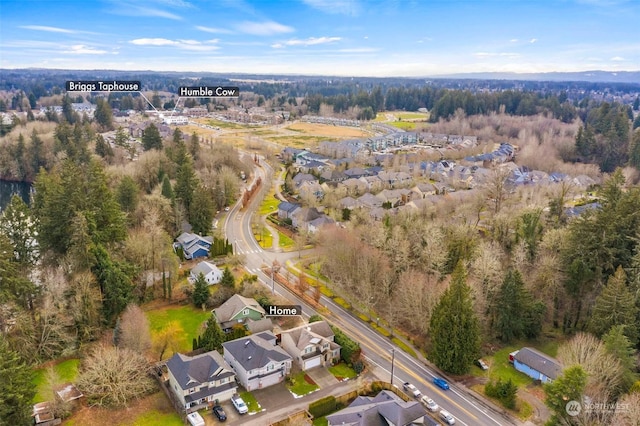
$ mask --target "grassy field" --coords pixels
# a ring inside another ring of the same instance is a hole
[[[339,139],[328,137],[320,136],[298,135],[285,135],[281,136],[275,136],[267,137],[268,140],[274,143],[285,146],[299,147],[303,148],[316,146],[319,142],[326,141],[336,141]]]
[[[290,392],[297,396],[303,396],[316,390],[319,388],[317,384],[313,383],[309,383],[305,378],[306,374],[304,371],[294,375],[291,375],[288,381],[287,386]]]
[[[312,425],[315,426],[328,426],[328,421],[325,416],[313,419]]]
[[[337,364],[328,368],[328,369],[338,380],[345,379],[352,379],[357,376],[356,372],[350,367],[343,362]]]
[[[203,311],[192,306],[188,305],[187,306],[171,307],[148,311],[146,313],[151,329],[152,337],[165,327],[166,324],[172,321],[178,322],[184,331],[181,336],[178,347],[181,352],[188,352],[192,350],[192,340],[198,336],[201,332],[201,326],[212,314],[208,311]],[[165,356],[171,356],[171,354],[165,354]]]
[[[276,198],[273,189],[265,196],[259,208],[258,213],[263,216],[276,212],[281,201]]]
[[[294,245],[294,241],[289,237],[281,232],[278,232],[279,240],[279,247],[285,249],[292,248]]]
[[[184,425],[180,416],[176,413],[163,413],[156,410],[151,411],[141,415],[134,420],[133,423],[124,423],[120,426],[128,425],[135,426],[153,426],[157,425],[170,426],[182,426]]]
[[[403,130],[408,131],[414,130],[416,127],[416,123],[405,121],[395,121],[393,122],[389,122],[388,124],[394,127],[396,127]]]
[[[210,119],[206,119],[206,124],[223,129],[244,129],[251,128],[251,126],[243,125],[236,123]]]
[[[509,353],[513,352],[521,347],[520,345],[516,346],[508,346],[495,353],[492,357],[486,357],[491,359],[489,374],[489,378],[496,380],[500,378],[504,381],[511,379],[517,386],[522,387],[530,384],[534,381],[524,374],[517,371],[509,361]]]
[[[314,123],[307,123],[297,122],[286,127],[287,130],[308,134],[321,135],[329,137],[354,138],[363,137],[369,135],[366,131],[353,127],[346,127]]]
[[[70,359],[52,366],[60,381],[54,385],[60,385],[65,383],[74,382],[78,373],[78,368],[80,363],[80,359]],[[33,382],[36,387],[37,392],[34,398],[34,403],[37,403],[45,401],[51,396],[47,395],[49,391],[47,383],[47,373],[45,368],[35,370]]]

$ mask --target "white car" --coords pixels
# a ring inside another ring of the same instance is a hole
[[[404,390],[414,397],[416,398],[420,398],[421,397],[421,393],[413,384],[406,382],[403,385]]]
[[[439,406],[430,398],[429,398],[425,395],[426,396],[422,396],[421,401],[426,407],[429,411],[434,412],[436,412],[439,408]]]
[[[444,410],[441,410],[440,413],[440,418],[449,425],[454,425],[455,423],[455,418],[448,412]]]
[[[248,408],[246,404],[243,399],[239,396],[233,396],[231,399],[232,403],[239,414],[245,414],[248,412]]]

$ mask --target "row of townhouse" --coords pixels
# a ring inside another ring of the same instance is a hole
[[[323,124],[329,124],[338,126],[359,127],[361,126],[361,122],[358,120],[353,120],[341,118],[327,117],[303,115],[300,120],[304,122]]]

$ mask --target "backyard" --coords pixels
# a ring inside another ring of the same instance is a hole
[[[183,330],[178,339],[176,347],[179,352],[189,352],[193,349],[192,340],[200,335],[202,325],[212,314],[208,311],[203,311],[194,307],[189,305],[183,306],[172,306],[151,310],[146,312],[151,331],[152,339],[170,322],[174,321],[178,323]],[[173,355],[171,354],[165,354],[165,357]]]
[[[55,386],[67,383],[73,383],[77,377],[80,360],[76,358],[72,358],[58,363],[52,366],[54,372],[57,377],[56,383],[52,384]],[[47,381],[47,368],[41,368],[36,370],[35,369],[33,382],[36,387],[37,392],[34,398],[34,404],[48,400],[51,396],[49,394],[51,390]]]

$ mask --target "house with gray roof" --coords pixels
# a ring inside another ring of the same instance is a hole
[[[271,331],[265,331],[257,334],[223,343],[224,359],[236,372],[238,381],[247,391],[264,388],[282,382],[289,373],[292,365],[292,357],[283,349],[276,345],[276,337]]]
[[[339,200],[338,203],[339,207],[342,209],[346,208],[350,210],[361,207],[360,203],[355,199],[351,197],[347,196]]]
[[[245,326],[248,322],[261,320],[267,314],[260,304],[252,298],[247,298],[238,294],[235,294],[220,306],[212,310],[212,313],[215,317],[223,331],[227,332],[231,331],[234,326],[241,325]]]
[[[282,332],[280,336],[280,344],[285,351],[291,356],[296,364],[303,370],[307,370],[315,367],[329,365],[339,360],[341,347],[334,342],[334,332],[326,321],[319,321],[288,330]]]
[[[556,379],[562,372],[562,367],[559,362],[555,359],[533,348],[528,347],[524,347],[517,352],[514,356],[513,362],[515,369],[524,373],[535,380],[539,380],[544,383],[550,382]]]
[[[278,204],[278,218],[282,220],[286,219],[290,219],[292,216],[293,212],[300,208],[300,204],[294,203],[284,202],[284,201]]]
[[[359,396],[347,407],[326,417],[329,426],[341,425],[356,426],[386,426],[391,425],[402,426],[432,424],[428,415],[424,407],[417,401],[405,401],[391,391],[383,390],[374,397]]]
[[[300,187],[304,181],[312,182],[317,182],[318,180],[316,177],[310,174],[304,173],[297,173],[292,179],[296,187]]]
[[[188,260],[203,257],[207,257],[214,238],[210,236],[203,237],[192,233],[185,232],[176,238],[176,243],[174,243],[174,248],[182,247],[184,258]]]
[[[313,234],[317,233],[320,229],[326,226],[334,225],[336,224],[335,220],[324,214],[321,215],[321,216],[307,223],[307,231]]]
[[[198,263],[195,267],[191,269],[189,279],[190,283],[194,283],[198,277],[199,273],[203,275],[205,280],[209,285],[216,284],[220,282],[222,278],[223,271],[218,268],[215,264],[205,261],[203,261]]]
[[[381,207],[383,203],[382,199],[368,192],[363,195],[357,199],[359,203],[363,206],[367,208],[370,208]]]
[[[216,401],[222,401],[229,400],[236,391],[237,387],[235,379],[236,375],[229,365],[216,350],[192,357],[177,353],[167,361],[166,365],[168,372],[170,390],[181,404],[187,414],[191,412],[214,405]]]

